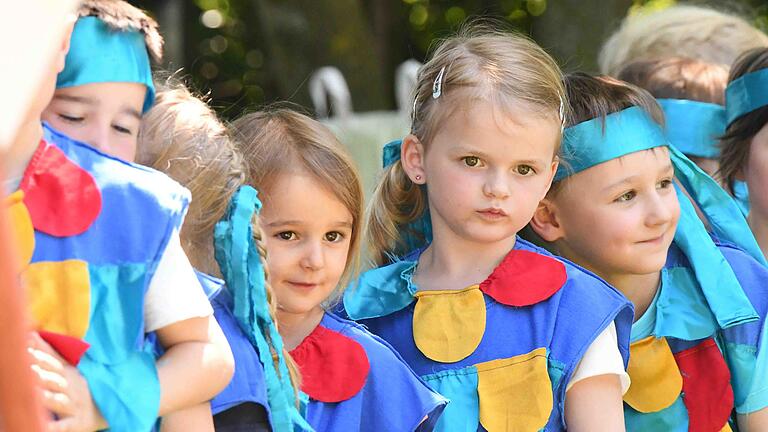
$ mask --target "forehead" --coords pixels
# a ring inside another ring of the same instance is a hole
[[[137,109],[141,112],[148,88],[142,84],[130,82],[108,82],[106,83],[92,83],[69,87],[57,88],[54,95],[54,100],[61,100],[81,103],[89,105],[108,106],[123,106]]]
[[[261,214],[264,219],[282,219],[287,218],[304,222],[337,222],[342,221],[351,223],[353,219],[352,213],[336,195],[312,175],[299,171],[279,173],[267,184],[260,193],[264,205]]]

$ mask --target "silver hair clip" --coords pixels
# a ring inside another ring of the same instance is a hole
[[[442,88],[444,73],[446,68],[447,67],[443,66],[435,79],[433,84],[432,95],[433,99],[436,99],[440,97],[442,93]]]
[[[561,121],[561,134],[564,130],[565,121],[564,114],[564,102],[563,97],[559,94],[559,99],[560,103],[559,108],[559,117]]]

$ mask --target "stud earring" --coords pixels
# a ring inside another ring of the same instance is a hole
[[[422,177],[420,176],[422,175],[416,175],[415,178],[417,181],[420,181]]]

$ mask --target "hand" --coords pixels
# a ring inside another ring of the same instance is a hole
[[[43,406],[56,415],[57,419],[50,421],[48,430],[52,432],[89,432],[104,429],[108,427],[93,401],[86,381],[76,368],[66,363],[57,352],[35,332],[30,343],[29,351],[32,356],[32,369],[38,376],[43,395]]]

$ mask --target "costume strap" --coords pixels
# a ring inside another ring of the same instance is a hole
[[[116,82],[126,82],[143,84],[148,88],[143,107],[144,113],[153,105],[155,94],[149,58],[143,34],[138,31],[124,31],[111,29],[105,22],[94,16],[81,17],[76,23],[70,41],[70,48],[66,57],[64,69],[58,74],[56,88],[65,88],[93,83]]]
[[[283,342],[269,311],[266,287],[265,274],[253,234],[252,221],[253,217],[261,209],[261,203],[257,197],[257,191],[249,186],[242,186],[233,197],[224,219],[216,224],[214,232],[215,255],[225,281],[234,298],[234,316],[252,344],[257,348],[260,360],[264,368],[268,400],[272,417],[272,429],[278,431],[312,430],[301,415],[296,405],[296,399],[283,350]]]

